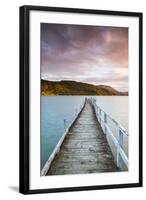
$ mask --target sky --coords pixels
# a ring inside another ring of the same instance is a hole
[[[128,28],[124,27],[111,27],[95,26],[79,25],[59,24],[55,24],[41,23],[41,78],[47,80],[55,81],[66,80],[71,80],[98,85],[108,85],[120,91],[128,91]]]

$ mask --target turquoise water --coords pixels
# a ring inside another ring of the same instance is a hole
[[[41,169],[42,169],[62,135],[64,131],[64,120],[66,120],[66,125],[67,127],[74,117],[76,113],[80,108],[80,107],[83,103],[85,98],[84,96],[42,96],[41,99],[41,133],[40,137],[41,147]],[[97,96],[96,99],[97,104],[105,111],[110,114],[113,118],[120,122],[122,126],[128,130],[128,97],[114,96]],[[125,147],[127,150],[127,140],[126,143],[126,147]]]
[[[96,96],[96,101],[97,105],[101,108],[111,116],[117,121],[128,131],[128,117],[129,119],[128,114],[128,97],[126,96],[98,96],[97,98]]]
[[[66,120],[66,128],[73,119],[76,113],[79,109],[81,105],[84,101],[84,97],[82,96],[78,97],[64,96],[42,96],[41,99],[41,139],[40,137],[41,145],[41,170],[58,142],[64,131],[64,120]]]

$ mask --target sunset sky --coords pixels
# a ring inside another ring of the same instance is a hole
[[[64,80],[71,80],[94,84],[95,85],[107,85],[111,86],[120,91],[128,91],[128,28],[109,27],[95,26],[71,25],[53,24],[46,24],[42,23],[41,26],[41,78],[43,79],[55,81]]]

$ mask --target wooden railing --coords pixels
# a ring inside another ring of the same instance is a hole
[[[102,109],[98,106],[97,107],[96,100],[93,98],[89,98],[88,101],[92,106],[94,109],[96,116],[97,119],[102,129],[103,133],[110,137],[116,148],[116,157],[115,161],[118,168],[121,168],[123,162],[128,170],[128,158],[123,148],[123,143],[125,135],[127,138],[128,136],[128,134],[126,130],[115,120],[108,114]],[[118,137],[118,138],[116,137],[111,128],[109,123],[108,122],[109,120],[113,122],[115,124]]]

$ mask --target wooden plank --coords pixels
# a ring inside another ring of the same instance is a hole
[[[103,133],[98,122],[97,122],[95,114],[93,109],[91,105],[87,101],[84,108],[73,126],[70,130],[62,144],[60,150],[54,159],[46,175],[50,175],[73,174],[95,173],[106,172],[113,172],[119,170],[115,165],[113,156],[110,148],[107,142],[106,136]]]

